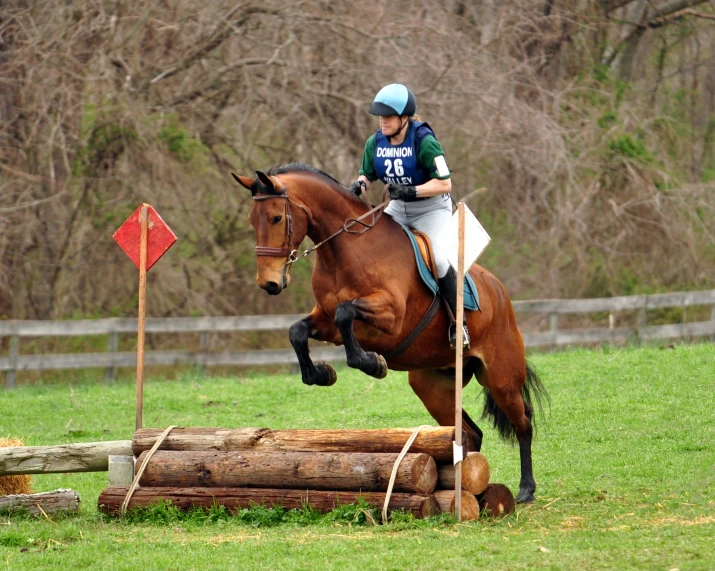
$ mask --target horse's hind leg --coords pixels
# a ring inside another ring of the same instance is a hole
[[[353,325],[356,318],[365,318],[360,313],[357,304],[360,300],[344,301],[336,306],[335,323],[341,333],[346,352],[347,362],[348,366],[358,369],[367,374],[376,378],[382,378],[386,376],[388,371],[387,365],[385,359],[377,353],[364,351],[355,337]]]
[[[308,338],[323,339],[332,327],[330,320],[317,306],[308,316],[292,325],[289,330],[289,339],[296,353],[301,371],[303,383],[308,385],[329,386],[333,385],[337,379],[337,375],[332,367],[326,363],[314,364],[309,356]]]
[[[495,360],[483,371],[484,378],[480,380],[487,389],[487,401],[485,405],[485,413],[493,417],[495,426],[503,438],[509,439],[515,436],[519,444],[521,475],[518,494],[515,501],[525,503],[533,502],[536,485],[533,474],[532,457],[532,407],[524,401],[522,388],[528,379],[525,359]]]
[[[409,383],[415,394],[419,397],[430,414],[442,426],[455,426],[455,382],[454,369],[436,369],[434,370],[422,370],[410,371],[408,375]],[[466,451],[479,451],[481,448],[483,433],[476,424],[463,409],[462,413],[463,427],[467,435]],[[470,377],[464,376],[464,386],[468,383]]]

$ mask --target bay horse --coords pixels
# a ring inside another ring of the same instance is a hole
[[[389,369],[408,371],[409,384],[434,419],[442,426],[454,426],[454,349],[450,349],[447,333],[449,320],[445,311],[439,311],[411,344],[399,352],[393,351],[415,328],[435,300],[432,291],[421,282],[409,236],[388,214],[354,232],[347,223],[365,214],[370,207],[327,174],[305,164],[292,164],[257,173],[257,179],[232,174],[235,180],[252,192],[252,206],[249,217],[256,236],[257,284],[271,295],[277,295],[290,284],[290,268],[306,235],[314,242],[317,257],[312,276],[312,288],[316,303],[310,314],[290,327],[289,337],[298,359],[303,382],[308,385],[331,386],[338,376],[328,363],[313,363],[309,355],[308,338],[345,346],[348,365],[376,378],[383,378]],[[500,280],[475,263],[469,270],[479,293],[480,310],[466,312],[472,347],[464,352],[464,385],[475,376],[487,396],[482,416],[490,418],[503,439],[519,442],[521,473],[517,502],[534,502],[535,483],[531,455],[533,405],[548,397],[540,379],[526,361],[523,341],[509,297]],[[483,433],[466,411],[462,411],[468,450],[481,450]]]

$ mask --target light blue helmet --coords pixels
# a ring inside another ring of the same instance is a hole
[[[377,94],[369,109],[369,113],[374,115],[383,116],[399,115],[400,116],[413,116],[416,111],[416,100],[412,91],[402,84],[391,84],[382,88]]]

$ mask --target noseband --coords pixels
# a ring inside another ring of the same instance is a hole
[[[287,257],[291,262],[296,259],[298,251],[292,248],[292,236],[293,232],[292,217],[290,208],[290,204],[293,204],[306,212],[309,220],[313,219],[310,212],[302,205],[292,201],[287,194],[254,196],[253,201],[260,201],[274,199],[285,199],[285,208],[284,212],[285,220],[285,235],[283,243],[280,248],[256,245],[255,250],[256,256]]]

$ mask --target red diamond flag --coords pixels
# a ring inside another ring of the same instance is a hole
[[[176,236],[158,214],[153,207],[147,204],[141,204],[134,212],[120,227],[112,236],[138,269],[140,264],[140,252],[141,230],[140,214],[143,207],[147,206],[148,216],[147,253],[147,272],[177,240]]]

